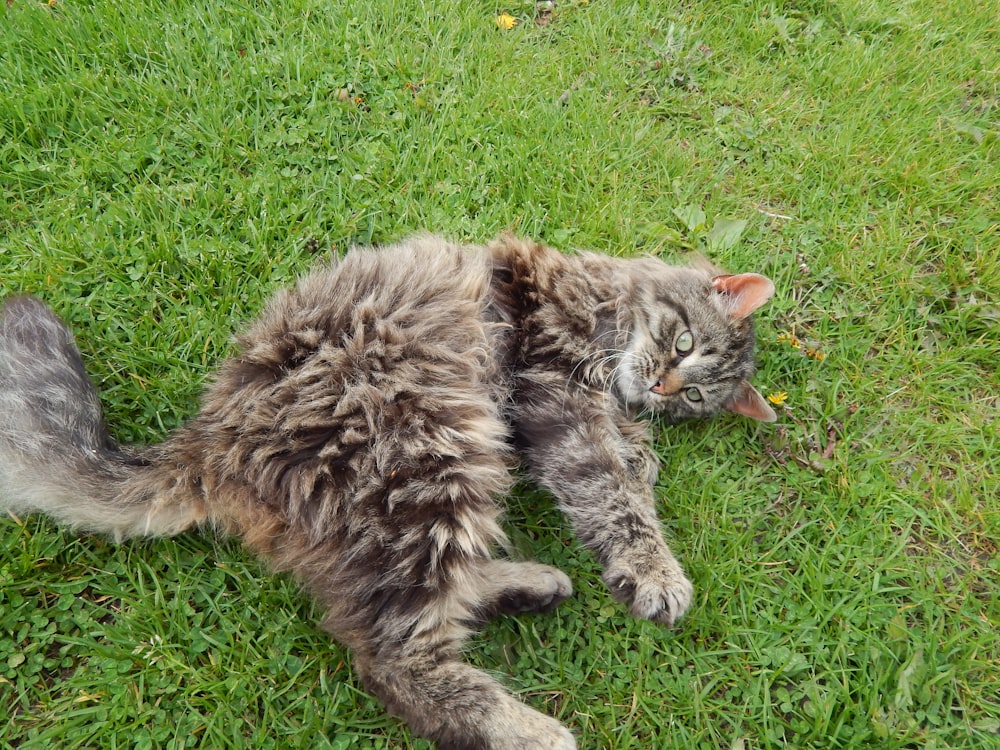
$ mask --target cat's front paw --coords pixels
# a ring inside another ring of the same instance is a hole
[[[630,604],[630,611],[635,616],[672,626],[689,608],[693,595],[693,587],[676,561],[670,560],[639,573],[629,562],[614,562],[606,568],[603,578],[615,598]]]

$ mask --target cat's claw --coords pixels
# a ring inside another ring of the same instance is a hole
[[[688,610],[693,597],[693,587],[679,566],[675,562],[639,576],[628,564],[613,564],[606,569],[603,577],[614,598],[630,603],[630,611],[635,616],[671,626]]]

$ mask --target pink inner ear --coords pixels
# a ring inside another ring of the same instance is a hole
[[[739,385],[736,391],[730,399],[724,406],[727,410],[759,421],[774,422],[778,418],[773,410],[763,397],[749,382],[744,380]]]
[[[713,288],[718,292],[726,297],[730,316],[737,319],[745,318],[761,306],[774,294],[775,288],[773,283],[765,277],[758,274],[748,273],[744,274],[715,276],[712,280]]]

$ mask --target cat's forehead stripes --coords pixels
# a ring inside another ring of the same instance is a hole
[[[686,308],[673,297],[660,297],[656,299],[655,304],[659,311],[662,319],[678,319],[685,324],[685,326],[690,327],[690,322]]]

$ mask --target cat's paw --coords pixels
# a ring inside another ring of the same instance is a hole
[[[608,566],[602,576],[614,597],[630,604],[630,611],[635,616],[672,626],[689,608],[693,595],[693,587],[676,561],[670,560],[639,573],[628,562],[615,562]]]
[[[520,718],[512,735],[496,745],[498,750],[576,750],[577,744],[574,737],[569,730],[557,721],[543,714],[527,709]]]
[[[440,750],[464,750],[475,747],[485,750],[577,750],[576,740],[569,730],[556,720],[525,705],[511,696],[506,696],[484,707],[475,724],[476,735],[456,734],[437,739]]]
[[[568,576],[559,569],[538,563],[525,562],[515,564],[519,581],[502,592],[497,601],[497,610],[505,614],[542,613],[551,611],[573,593],[572,584]]]

